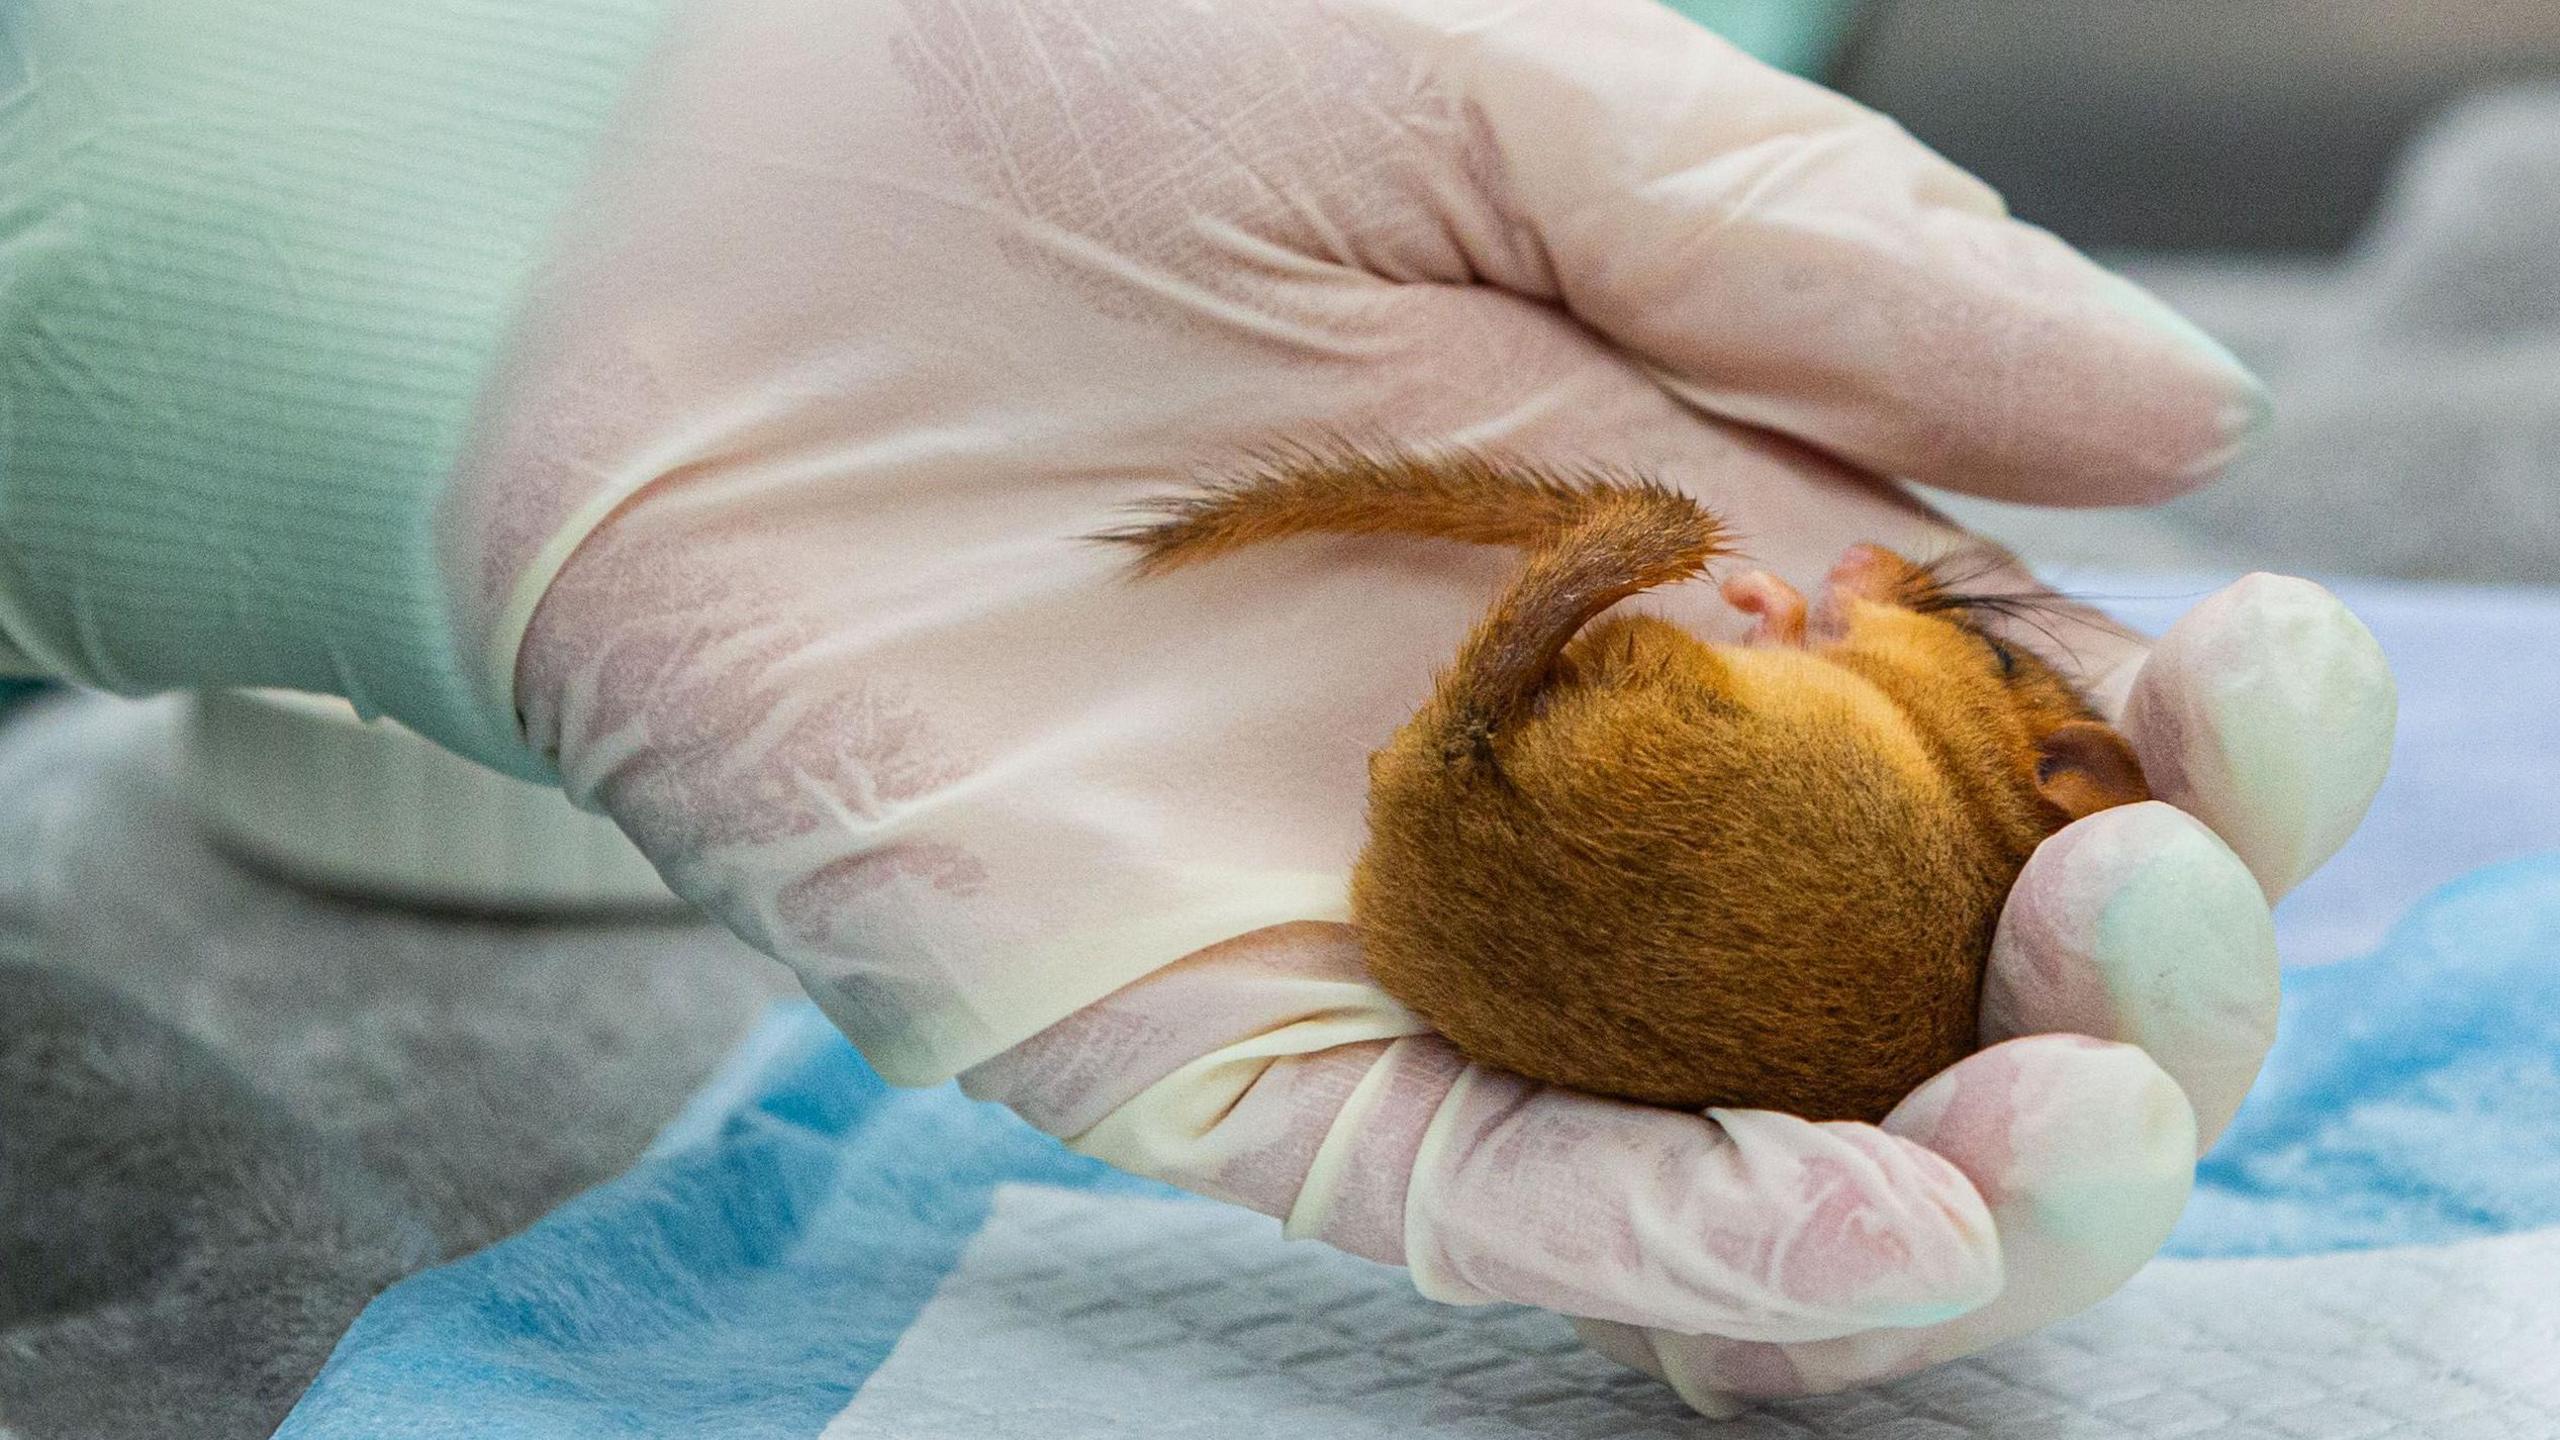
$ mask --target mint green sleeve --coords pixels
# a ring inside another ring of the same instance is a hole
[[[1846,42],[1867,5],[1865,0],[1664,0],[1672,9],[1703,25],[1769,65],[1818,79]]]
[[[471,684],[436,561],[438,507],[547,239],[665,24],[663,0],[27,0],[0,8],[0,670],[35,668],[122,693],[223,685],[271,685],[338,694],[487,764],[538,777],[505,700]],[[1747,42],[1783,49],[1835,31],[1847,0],[1806,12],[1751,0],[1681,0]]]
[[[219,685],[272,685],[338,694],[500,769],[538,773],[507,712],[469,687],[434,558],[437,506],[553,220],[569,202],[661,24],[660,0],[30,0],[0,9],[0,636],[0,648],[80,682],[127,693]]]

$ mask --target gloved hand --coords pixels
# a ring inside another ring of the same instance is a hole
[[[781,0],[687,10],[534,301],[446,515],[447,564],[494,703],[512,704],[576,798],[619,819],[676,888],[782,959],[891,1080],[964,1082],[1081,1147],[1410,1270],[1438,1299],[1525,1301],[1589,1319],[1604,1350],[1671,1377],[1696,1404],[1858,1382],[1971,1349],[2104,1294],[2155,1249],[2268,1043],[2275,989],[2268,897],[2333,848],[2369,798],[2388,733],[2388,676],[2336,602],[2291,582],[2244,581],[2141,665],[2136,639],[2095,625],[2073,631],[2083,676],[2131,699],[2127,723],[2166,801],[2091,817],[2038,853],[2000,931],[1983,1051],[1922,1089],[1882,1127],[1654,1110],[1548,1089],[1469,1065],[1364,980],[1343,894],[1361,834],[1365,758],[1415,706],[1513,561],[1506,555],[1395,540],[1294,542],[1143,584],[1090,535],[1131,501],[1214,474],[1260,446],[1327,435],[1640,468],[1700,495],[1735,524],[1751,561],[1807,583],[1854,541],[1928,552],[1957,537],[1880,475],[2060,505],[2154,501],[2222,466],[2262,403],[2230,357],[1870,113],[1753,63],[1645,0],[1544,8],[1459,0],[1301,0],[1207,11],[1165,0]],[[1698,584],[1644,600],[1711,638],[1739,638],[1743,620]]]
[[[1938,1324],[1876,1327],[1801,1344],[1583,1319],[1581,1335],[1603,1354],[1665,1379],[1701,1411],[1729,1412],[1738,1400],[1821,1393],[1891,1378],[1975,1352],[2079,1311],[2115,1290],[2165,1239],[2187,1195],[2192,1155],[2169,1140],[2192,1106],[2194,1155],[2210,1147],[2238,1109],[2274,1036],[2277,990],[2270,905],[2332,854],[2359,822],[2385,769],[2396,710],[2390,676],[2372,636],[2327,592],[2305,581],[2256,574],[2216,593],[2172,628],[2141,665],[2119,717],[2160,800],[2094,814],[2054,835],[2029,859],[1999,924],[1983,997],[1982,1051],[1928,1082],[1887,1117],[1881,1128],[1947,1155],[1972,1179],[1995,1221],[2005,1281],[1990,1303]],[[2159,1106],[2149,1149],[2133,1140],[2136,1103]],[[2033,1065],[2068,1055],[2091,1077],[2038,1076]],[[2163,1094],[2142,1053],[2178,1083]]]

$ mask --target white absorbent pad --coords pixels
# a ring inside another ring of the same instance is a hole
[[[823,1433],[827,1440],[1047,1440],[1095,1435],[1135,1440],[1611,1440],[1715,1434],[1721,1440],[1950,1440],[1987,1434],[2055,1440],[2339,1440],[2560,1437],[2560,1228],[2455,1244],[2269,1260],[2162,1261],[2094,1311],[2027,1340],[1879,1389],[1766,1407],[1719,1426],[1689,1414],[1665,1388],[1580,1351],[1567,1325],[1539,1312],[1500,1307],[1458,1315],[1416,1296],[1397,1273],[1313,1246],[1284,1244],[1260,1217],[1207,1205],[1029,1186],[1000,1189],[987,1224],[879,1370]]]

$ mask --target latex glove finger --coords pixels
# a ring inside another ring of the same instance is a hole
[[[2247,864],[2271,901],[2279,899],[2335,853],[2361,821],[2387,770],[2396,724],[2396,688],[2378,641],[2335,596],[2308,580],[2254,573],[2207,598],[2163,634],[2135,677],[2120,726],[2140,757],[2154,795],[2204,820]]]
[[[1286,1219],[1288,1232],[1408,1269],[1422,1294],[1455,1304],[1509,1301],[1640,1324],[1789,1341],[1941,1319],[1985,1302],[2001,1285],[2000,1253],[1983,1200],[1962,1170],[1917,1141],[1865,1126],[1746,1111],[1703,1117],[1578,1095],[1469,1064],[1437,1037],[1377,1038],[1415,1021],[1360,978],[1356,940],[1306,938],[1329,927],[1293,927],[1289,939],[1251,938],[1146,978],[964,1076],[969,1093],[1010,1104],[1039,1126],[1122,1167]]]
[[[2141,665],[2122,704],[2125,727],[2162,802],[2101,812],[2049,838],[2022,872],[2000,921],[1985,982],[1982,1024],[1986,1044],[2028,1033],[2075,1032],[2141,1045],[2177,1079],[2197,1110],[2200,1146],[2210,1147],[2246,1097],[2273,1037],[2279,995],[2270,901],[2335,851],[2360,819],[2387,766],[2395,705],[2390,672],[2369,632],[2330,594],[2309,582],[2255,574],[2211,596],[2170,630]]]
[[[1595,1349],[1667,1380],[1695,1409],[1730,1415],[1743,1401],[1822,1393],[1883,1381],[1986,1348],[2085,1308],[2122,1285],[2166,1240],[2193,1183],[2194,1117],[2176,1083],[2138,1049],[2074,1036],[2042,1036],[2012,1041],[1972,1056],[1915,1091],[1882,1125],[1886,1133],[1927,1146],[1965,1171],[1991,1208],[2008,1274],[1999,1297],[1959,1317],[1918,1327],[1876,1329],[1835,1339],[1796,1344],[1757,1343],[1718,1335],[1684,1335],[1583,1319],[1576,1325]]]
[[[2245,1097],[2273,1040],[2278,1006],[2278,970],[2272,914],[2255,879],[2234,853],[2199,820],[2163,802],[2100,811],[2051,836],[2031,857],[2006,903],[1995,937],[1982,993],[1981,1036],[1987,1045],[2030,1034],[2075,1033],[2137,1045],[2175,1079],[2195,1109],[2200,1150],[2218,1138]]]
[[[1553,301],[1655,366],[1667,388],[1712,412],[1797,436],[1869,470],[1999,498],[2052,505],[2151,502],[2189,489],[2219,471],[2265,411],[2263,389],[2226,351],[2134,285],[2099,268],[2048,233],[2011,220],[1996,194],[1869,109],[1760,64],[1656,3],[1499,7],[1481,0],[1383,5],[1386,23],[1420,26],[1429,66],[1475,124],[1452,128],[1482,192],[1454,225],[1475,269],[1514,289]]]

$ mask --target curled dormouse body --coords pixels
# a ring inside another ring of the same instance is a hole
[[[1668,1106],[1772,1108],[1818,1119],[1878,1119],[1919,1083],[1974,1049],[1983,969],[2004,898],[2035,845],[2073,818],[2149,796],[2132,750],[2053,667],[1982,624],[1987,602],[1953,594],[1936,569],[1869,545],[1848,552],[1817,606],[1765,571],[1727,576],[1723,596],[1758,622],[1747,644],[1714,645],[1661,618],[1602,613],[1638,591],[1697,577],[1729,549],[1725,526],[1689,495],[1641,478],[1549,471],[1471,453],[1438,456],[1316,452],[1155,504],[1141,523],[1098,537],[1136,547],[1141,573],[1164,573],[1249,545],[1312,533],[1397,533],[1517,547],[1526,559],[1414,715],[1371,761],[1367,842],[1352,876],[1352,909],[1375,980],[1474,1059],[1559,1085]]]

